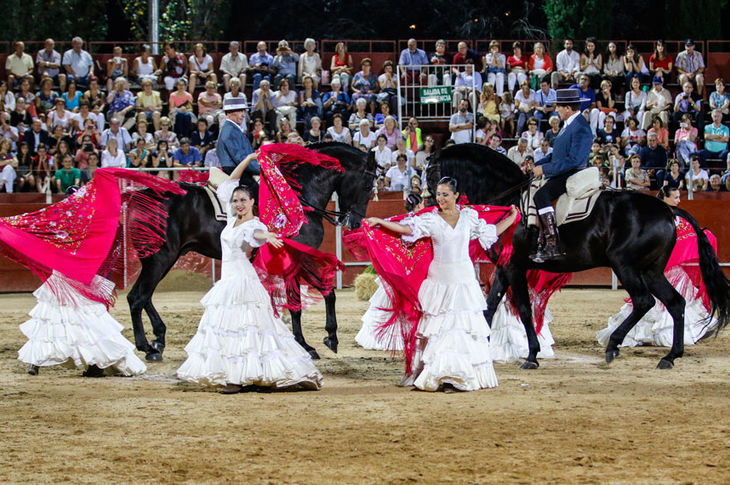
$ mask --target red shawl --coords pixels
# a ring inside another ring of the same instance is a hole
[[[681,267],[691,280],[693,285],[698,289],[698,297],[701,298],[705,307],[709,312],[711,308],[711,304],[707,290],[703,280],[699,266],[699,259],[697,237],[692,227],[684,218],[677,216],[675,222],[677,235],[676,242],[669,260],[665,269],[665,273],[669,276],[675,276],[669,278],[671,284],[676,288],[679,282],[676,277],[681,276],[681,272],[670,272],[671,268]],[[717,252],[717,238],[708,230],[704,230],[716,254]]]

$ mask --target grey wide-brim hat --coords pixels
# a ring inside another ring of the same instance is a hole
[[[245,110],[247,107],[246,100],[242,98],[228,98],[223,101],[223,108],[224,112]]]
[[[591,100],[588,98],[581,98],[581,93],[579,89],[571,88],[573,89],[560,89],[556,90],[556,104],[569,104],[580,103],[585,102]]]

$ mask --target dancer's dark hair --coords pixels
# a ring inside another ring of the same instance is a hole
[[[417,206],[423,202],[422,196],[412,193],[408,195],[405,201],[405,207],[408,212],[412,212],[415,208]]]

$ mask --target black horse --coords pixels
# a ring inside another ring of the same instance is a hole
[[[173,196],[164,202],[168,213],[165,243],[158,252],[141,260],[142,268],[139,276],[127,297],[130,309],[137,350],[146,353],[147,360],[160,361],[164,350],[166,328],[151,300],[154,290],[181,255],[194,251],[208,257],[221,259],[220,235],[226,224],[215,219],[213,206],[204,188],[189,184],[180,184],[187,190],[185,195]],[[355,228],[359,227],[365,214],[372,190],[376,166],[374,157],[347,145],[329,142],[310,145],[309,148],[338,159],[345,171],[339,172],[305,164],[299,166],[296,171],[296,177],[301,187],[300,199],[305,207],[311,209],[305,212],[308,220],[294,240],[316,249],[321,245],[324,236],[323,217],[333,223]],[[327,336],[324,340],[325,345],[336,353],[338,344],[335,305],[335,292],[331,291],[325,298]],[[315,349],[306,343],[301,331],[301,312],[291,312],[293,333],[298,343],[315,358],[319,358]],[[150,344],[146,337],[142,319],[143,308],[150,319],[155,338]],[[335,213],[325,209],[333,193],[337,193],[341,211]]]
[[[590,216],[583,220],[561,225],[558,232],[566,255],[558,259],[539,264],[530,260],[528,255],[535,249],[538,228],[521,225],[515,231],[513,240],[514,252],[509,262],[497,270],[488,298],[487,321],[491,321],[497,306],[507,289],[512,287],[514,300],[526,330],[529,346],[529,354],[522,369],[534,369],[539,366],[536,356],[540,349],[532,319],[526,275],[529,269],[540,269],[557,273],[575,272],[598,267],[611,267],[632,299],[633,311],[612,334],[606,349],[606,361],[610,363],[619,355],[619,346],[628,332],[654,304],[654,296],[664,304],[674,319],[673,344],[668,354],[659,361],[658,369],[673,368],[675,358],[682,357],[684,350],[684,300],[666,279],[664,272],[676,240],[675,215],[680,215],[690,223],[697,235],[701,273],[712,305],[712,313],[718,317],[717,332],[725,327],[730,319],[730,283],[721,270],[716,255],[705,234],[691,215],[679,208],[672,208],[655,197],[628,191],[606,191],[600,195]],[[461,190],[473,204],[509,205],[518,203],[521,190],[529,180],[512,161],[495,151],[480,145],[466,144],[445,148],[432,160],[427,174],[429,191],[434,194],[437,181],[444,175],[456,177]]]

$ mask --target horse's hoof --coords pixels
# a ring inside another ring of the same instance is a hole
[[[316,350],[312,348],[313,349],[308,350],[308,352],[312,359],[317,360],[321,359],[320,358],[320,357]]]
[[[331,350],[335,353],[337,353],[338,349],[338,340],[332,339],[330,337],[326,337],[323,339],[323,343]]]
[[[165,348],[165,344],[157,340],[155,340],[151,342],[151,348],[160,353],[162,353],[163,352]]]
[[[610,364],[615,358],[619,357],[620,353],[618,349],[614,349],[616,350],[612,350],[606,351],[606,363]]]
[[[82,377],[97,378],[104,377],[104,370],[95,365],[91,365],[83,372]]]
[[[665,359],[661,359],[657,365],[657,369],[662,370],[668,370],[673,368],[674,364],[670,361]]]
[[[520,369],[525,370],[533,370],[538,369],[539,365],[537,362],[527,361],[525,361],[520,367]]]
[[[27,371],[29,375],[38,375],[39,370],[39,366],[32,364],[30,364]]]
[[[147,361],[154,362],[162,362],[163,360],[162,354],[161,352],[151,351],[153,352],[148,352],[145,357]]]

